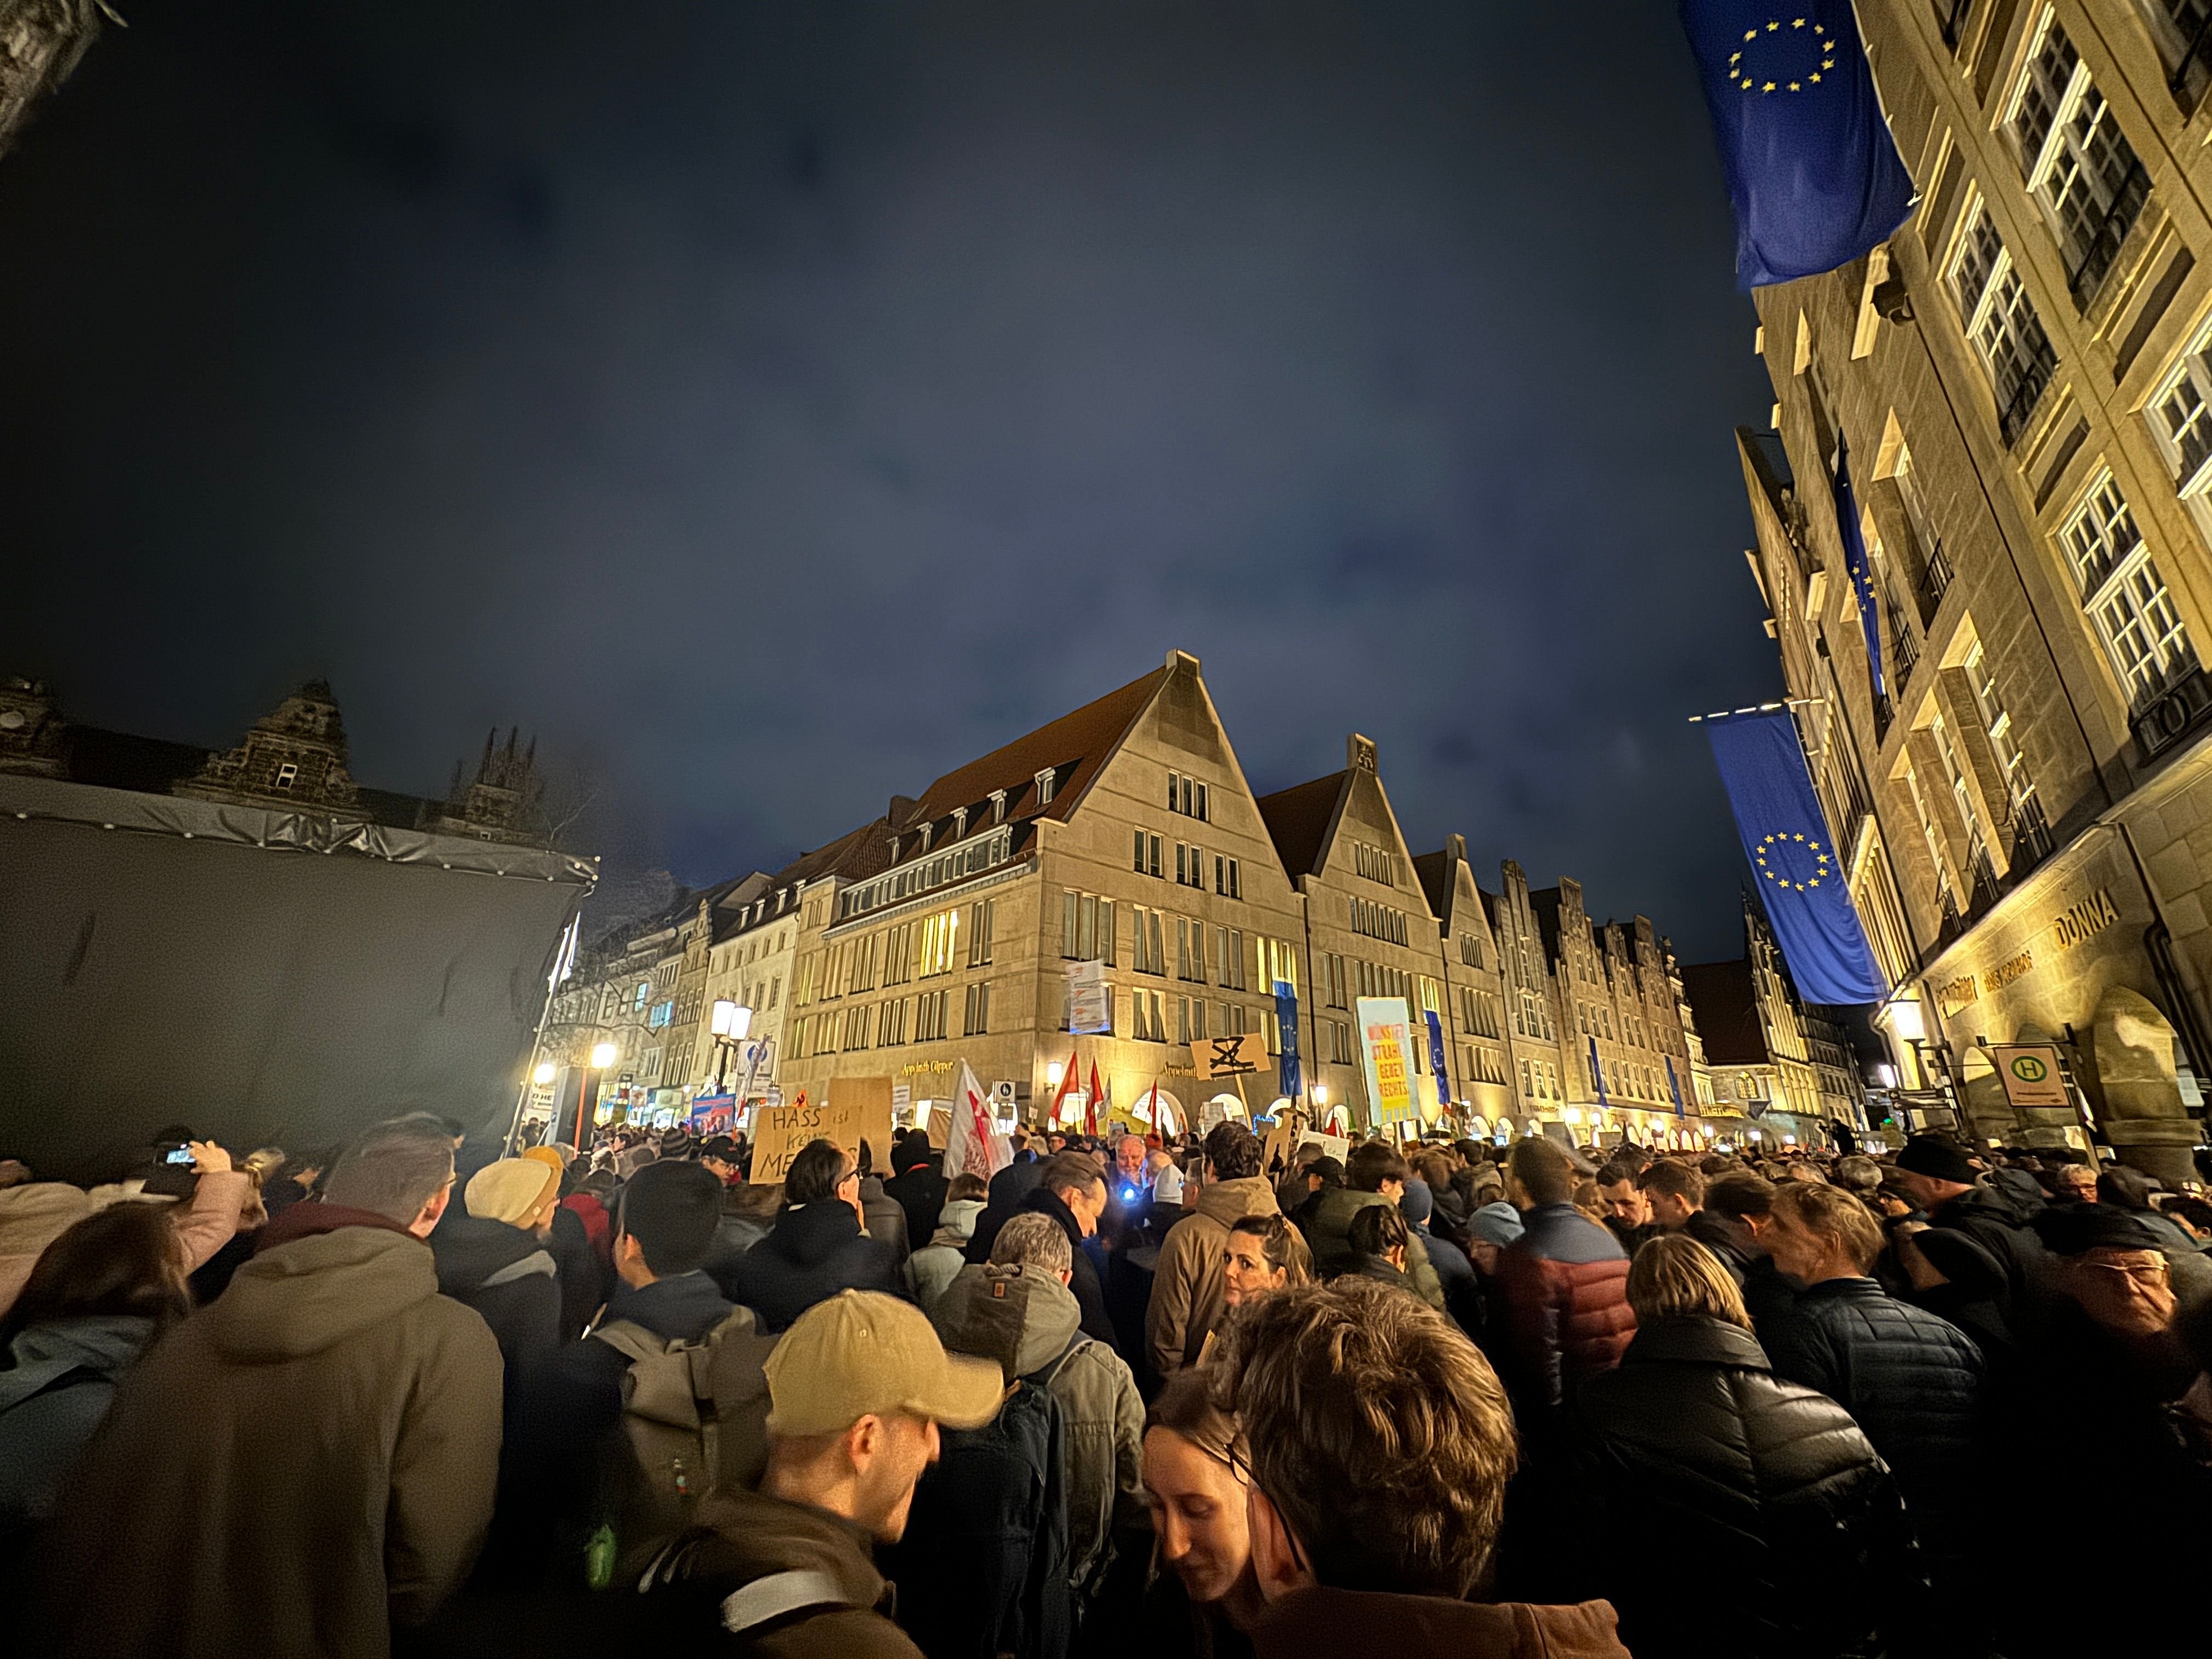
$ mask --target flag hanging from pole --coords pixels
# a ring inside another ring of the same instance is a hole
[[[1705,726],[1771,922],[1798,992],[1807,1001],[1828,1005],[1861,1005],[1881,1001],[1887,993],[1847,885],[1844,855],[1834,846],[1813,787],[1794,717],[1787,709],[1710,720]]]
[[[1102,1095],[1098,1069],[1094,1057],[1091,1068],[1090,1086],[1085,1111],[1085,1134],[1095,1138],[1101,1133],[1102,1122],[1110,1125],[1110,1106],[1103,1115],[1101,1110]]]
[[[1744,289],[1834,270],[1885,241],[1905,222],[1917,198],[1889,129],[1850,0],[1792,0],[1784,7],[1762,0],[1680,0],[1680,15],[1699,71],[1736,220],[1738,282]]]
[[[987,1179],[1012,1162],[1010,1143],[996,1132],[988,1097],[964,1059],[961,1064],[950,1114],[951,1121],[942,1170],[947,1182],[964,1172],[975,1172]]]
[[[1079,1086],[1080,1069],[1077,1054],[1073,1048],[1061,1081],[1053,1100],[1048,1126],[1058,1127],[1060,1123],[1060,1109],[1069,1093]]]

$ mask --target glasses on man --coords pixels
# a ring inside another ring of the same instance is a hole
[[[2082,1266],[2102,1272],[2124,1275],[2136,1284],[2154,1286],[2164,1284],[2170,1276],[2168,1264],[2164,1261],[2124,1263],[2085,1260]]]

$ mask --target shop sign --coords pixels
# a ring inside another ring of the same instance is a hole
[[[2021,952],[1984,974],[1982,978],[1984,992],[1993,994],[2033,969],[2034,963],[2032,949]]]
[[[1936,988],[1936,996],[1944,1017],[1948,1018],[1978,1000],[1980,994],[1975,976],[1969,973]]]
[[[2068,908],[2050,927],[2057,949],[2061,951],[2070,950],[2097,935],[2120,919],[2108,890],[2100,889],[2096,893]]]
[[[2057,1050],[2051,1045],[1992,1045],[1990,1051],[2003,1086],[2008,1103],[2015,1108],[2068,1108],[2072,1104],[2062,1074]]]

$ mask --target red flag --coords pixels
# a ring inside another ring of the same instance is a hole
[[[1077,1053],[1072,1048],[1070,1060],[1059,1088],[1054,1098],[1047,1127],[1058,1127],[1060,1119],[1060,1108],[1067,1094],[1079,1085],[1080,1073]]]
[[[1098,1070],[1094,1058],[1091,1069],[1090,1089],[1086,1104],[1085,1134],[1096,1138],[1101,1132],[1100,1104],[1102,1095]]]

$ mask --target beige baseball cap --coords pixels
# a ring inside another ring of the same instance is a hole
[[[768,1431],[781,1437],[838,1433],[866,1415],[902,1412],[959,1429],[978,1427],[996,1415],[1006,1390],[997,1361],[947,1353],[927,1316],[910,1304],[884,1293],[847,1290],[807,1310],[782,1337],[764,1364],[770,1400]]]

